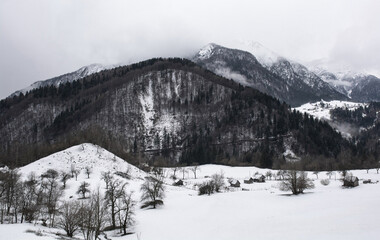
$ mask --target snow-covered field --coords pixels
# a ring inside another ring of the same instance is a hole
[[[360,107],[360,106],[364,107],[368,105],[369,104],[344,101],[335,100],[333,101],[324,101],[323,100],[313,103],[308,103],[304,104],[299,107],[298,107],[294,109],[303,113],[307,112],[306,113],[319,119],[331,120],[330,110],[340,107],[341,108],[347,109],[352,111]]]
[[[363,184],[362,179],[372,179],[372,182],[380,180],[380,175],[373,169],[368,173],[364,170],[355,170],[351,172],[360,179],[360,184],[357,188],[347,189],[341,187],[342,183],[333,175],[328,186],[322,186],[319,180],[329,178],[324,171],[316,175],[309,173],[309,177],[314,180],[315,189],[308,190],[303,194],[294,196],[287,192],[281,192],[278,188],[279,181],[268,180],[264,183],[243,184],[243,181],[258,172],[264,174],[269,170],[252,167],[232,167],[216,165],[204,165],[199,167],[196,180],[192,171],[185,172],[185,186],[179,187],[170,186],[174,182],[168,177],[173,174],[173,169],[166,169],[166,197],[163,205],[155,209],[142,209],[136,208],[136,224],[131,230],[134,234],[121,237],[117,236],[113,233],[107,233],[109,239],[132,240],[148,240],[225,239],[343,239],[378,239],[380,232],[378,225],[380,220],[380,183],[374,184]],[[138,190],[146,174],[131,166],[107,151],[90,144],[85,144],[83,149],[81,145],[73,147],[40,160],[20,169],[23,174],[33,171],[39,174],[49,168],[64,169],[69,170],[72,163],[80,168],[92,163],[93,171],[88,180],[83,171],[75,182],[75,178],[69,180],[65,194],[65,199],[71,196],[79,197],[74,193],[82,180],[89,181],[93,190],[98,186],[104,190],[103,184],[100,180],[101,171],[126,171],[129,167],[133,179],[128,180],[128,190],[135,192],[136,201],[140,196]],[[10,225],[0,225],[0,239],[26,239],[30,240],[63,239],[54,234],[63,230],[46,228],[39,225],[27,224],[14,224]],[[194,184],[209,180],[208,176],[217,173],[223,173],[227,182],[227,178],[233,178],[238,180],[242,183],[240,188],[229,188],[222,192],[209,196],[198,196]],[[182,178],[182,171],[177,171],[177,177]]]

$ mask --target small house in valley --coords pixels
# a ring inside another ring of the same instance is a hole
[[[267,178],[265,176],[261,174],[258,174],[254,176],[253,181],[256,182],[262,183],[265,182],[265,178]]]
[[[173,186],[183,186],[184,184],[182,180],[177,180],[179,181],[175,181],[173,184]]]
[[[344,177],[343,182],[343,186],[346,187],[355,187],[359,185],[359,179],[357,177],[350,175],[348,175]]]
[[[229,182],[231,187],[240,187],[240,182],[238,180],[234,179],[230,179]]]
[[[254,180],[251,176],[251,178],[247,179],[244,180],[244,183],[247,184],[251,184],[255,181]]]

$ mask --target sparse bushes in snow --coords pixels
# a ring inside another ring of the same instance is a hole
[[[212,180],[208,181],[207,181],[199,185],[199,187],[198,191],[199,195],[206,195],[204,194],[210,195],[214,193],[215,192],[215,188]]]
[[[323,186],[326,186],[330,184],[330,180],[328,179],[321,179],[320,182]]]
[[[215,174],[211,176],[211,180],[210,180],[199,185],[199,187],[198,191],[199,195],[206,195],[204,194],[210,195],[214,193],[215,192],[220,192],[221,188],[225,185],[224,181],[224,177],[223,174]]]
[[[213,183],[215,187],[215,191],[217,192],[221,192],[220,191],[225,184],[224,180],[224,176],[221,172],[221,174],[214,174],[211,176]]]

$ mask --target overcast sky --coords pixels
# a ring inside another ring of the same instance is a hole
[[[76,70],[82,66],[94,63],[111,64],[128,63],[159,56],[187,56],[211,41],[232,48],[237,41],[256,41],[285,57],[305,63],[313,60],[322,59],[328,60],[331,66],[343,66],[356,71],[364,71],[376,74],[380,74],[380,0],[264,0],[260,1],[248,0],[211,0],[135,0],[61,0],[0,0],[0,98],[4,98],[16,90],[21,89],[36,81],[46,79]]]

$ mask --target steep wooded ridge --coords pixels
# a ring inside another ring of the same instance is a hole
[[[282,57],[276,56],[276,59],[267,64],[260,58],[261,62],[256,59],[256,57],[249,52],[236,49],[231,49],[215,44],[209,44],[200,50],[193,58],[194,61],[217,74],[230,78],[242,84],[259,90],[283,101],[293,106],[298,106],[308,102],[313,102],[321,100],[348,100],[346,96],[336,90],[323,80],[304,66],[295,62],[292,62]]]
[[[303,161],[305,168],[335,168],[344,163],[346,167],[360,166],[362,160],[357,154],[364,151],[346,141],[326,123],[314,119],[308,116],[290,110],[288,105],[256,90],[219,76],[185,59],[164,59],[158,58],[130,65],[102,71],[79,80],[62,84],[58,88],[53,86],[42,87],[21,95],[0,101],[0,159],[2,163],[16,166],[23,165],[54,152],[82,142],[91,142],[104,147],[130,162],[137,163],[143,161],[161,165],[201,163],[221,163],[233,165],[253,165],[265,167],[279,167],[285,160],[283,153],[291,150],[299,156],[306,156]],[[349,152],[349,160],[342,157],[344,152]]]

